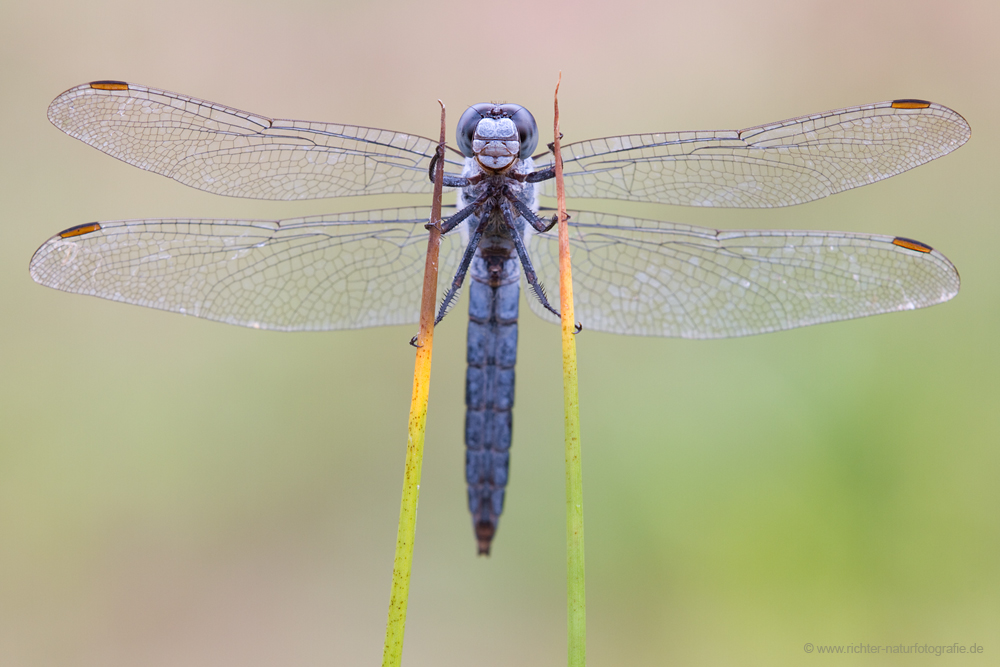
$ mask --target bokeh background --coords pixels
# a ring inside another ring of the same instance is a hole
[[[282,334],[248,330],[49,290],[32,283],[26,268],[34,248],[65,227],[95,220],[147,217],[285,217],[425,202],[424,197],[268,203],[214,197],[120,163],[58,132],[44,117],[50,99],[74,84],[108,78],[134,81],[278,117],[354,123],[436,136],[439,97],[449,106],[451,127],[469,103],[500,99],[526,104],[548,131],[556,74],[561,70],[565,141],[643,131],[742,127],[833,108],[908,96],[935,100],[962,112],[973,126],[973,139],[957,153],[888,181],[807,205],[774,211],[716,211],[618,204],[603,209],[709,226],[854,230],[908,236],[940,248],[960,269],[964,285],[956,300],[938,307],[745,339],[705,342],[617,337],[591,332],[579,337],[587,534],[589,658],[592,665],[707,665],[914,664],[924,657],[806,655],[803,644],[982,644],[983,655],[932,659],[1000,665],[1000,454],[1000,261],[1000,119],[1000,6],[989,0],[914,0],[505,3],[210,0],[49,2],[6,0],[0,7],[0,203],[0,664],[18,666],[373,665],[380,661],[392,566],[413,358],[408,327],[322,334]],[[425,463],[404,660],[407,665],[553,665],[565,661],[564,505],[559,332],[523,310],[511,484],[492,558],[476,558],[463,481],[464,304],[437,332]]]

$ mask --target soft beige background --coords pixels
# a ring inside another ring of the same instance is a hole
[[[394,205],[374,197],[282,205],[213,197],[116,161],[56,131],[44,117],[49,100],[72,85],[103,78],[132,80],[273,116],[371,125],[436,136],[439,97],[448,104],[452,123],[469,103],[503,98],[529,106],[548,133],[552,90],[560,69],[566,141],[638,131],[735,128],[848,105],[905,97],[936,100],[963,113],[975,129],[968,145],[949,157],[886,182],[792,209],[752,212],[613,205],[616,210],[712,226],[837,229],[905,235],[941,248],[961,270],[964,287],[953,303],[925,310],[739,340],[696,342],[583,334],[579,339],[587,527],[589,658],[592,665],[1000,664],[1000,533],[998,529],[1000,266],[998,5],[981,1],[546,2],[69,1],[6,0],[0,7],[0,120],[3,130],[0,188],[0,665],[78,667],[373,665],[380,661],[391,571],[412,367],[411,328],[297,335],[257,332],[48,290],[31,282],[26,267],[34,248],[62,228],[94,220],[170,216],[282,217]],[[554,665],[565,661],[562,409],[558,332],[524,310],[510,491],[492,559],[477,558],[464,498],[462,428],[465,329],[462,304],[438,331],[405,659],[407,665]],[[958,658],[806,655],[803,643],[981,644],[985,654]]]

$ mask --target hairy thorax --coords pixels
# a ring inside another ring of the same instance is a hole
[[[466,158],[462,176],[471,177],[483,174],[483,180],[460,190],[456,204],[459,210],[470,204],[488,190],[492,185],[505,185],[533,211],[538,211],[537,184],[513,178],[512,174],[527,175],[535,170],[531,158],[519,160],[507,170],[502,173],[490,174],[482,168],[475,158]],[[494,207],[477,251],[479,255],[501,255],[505,257],[516,256],[515,247],[503,218],[499,204]],[[477,216],[471,216],[459,227],[464,246],[468,244],[471,233],[481,222]],[[515,226],[526,243],[534,230],[515,209]]]

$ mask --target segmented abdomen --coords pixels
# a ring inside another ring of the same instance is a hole
[[[465,440],[467,448],[466,459],[466,473],[469,501],[480,554],[487,554],[503,507],[505,488],[507,484],[516,356],[520,266],[517,258],[485,258],[477,254],[472,261],[469,274],[470,317],[468,331]]]

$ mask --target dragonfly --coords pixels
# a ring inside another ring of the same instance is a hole
[[[37,283],[62,290],[254,328],[284,331],[321,331],[418,323],[429,207],[403,207],[281,220],[219,219],[154,219],[95,222],[70,227],[47,240],[30,259],[30,274]],[[956,268],[943,254],[922,242],[899,236],[827,231],[723,230],[572,209],[569,223],[577,317],[589,331],[699,339],[744,336],[939,304],[956,296],[961,282]],[[439,322],[468,282],[469,302],[465,432],[468,502],[479,553],[488,555],[503,508],[509,470],[520,286],[522,277],[530,289],[529,309],[547,321],[559,322],[543,286],[558,288],[558,240],[538,198],[554,196],[554,149],[535,154],[539,132],[530,111],[518,105],[485,103],[471,106],[458,121],[457,145],[444,152],[445,186],[457,190],[457,200],[442,219],[441,273],[454,278],[439,288]],[[608,137],[566,144],[562,149],[566,196],[707,207],[761,208],[797,205],[885,179],[950,153],[971,138],[970,125],[956,111],[926,100],[900,99],[808,115],[738,130],[659,132]],[[47,116],[58,129],[122,161],[212,194],[267,200],[297,200],[358,195],[431,193],[437,142],[419,135],[344,124],[275,119],[179,94],[119,81],[95,81],[67,90],[51,103]]]

